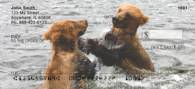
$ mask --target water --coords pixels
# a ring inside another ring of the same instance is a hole
[[[91,82],[90,89],[155,89],[195,89],[195,40],[195,0],[108,0],[49,0],[0,0],[0,46],[0,89],[33,89],[39,86],[42,81],[33,80],[27,81],[21,81],[13,79],[13,72],[19,72],[24,75],[28,75],[28,72],[33,75],[43,72],[48,63],[50,56],[51,52],[49,49],[51,48],[49,42],[46,41],[42,42],[11,42],[10,39],[11,35],[18,34],[27,39],[37,38],[41,38],[43,32],[47,31],[49,24],[37,25],[16,25],[10,24],[11,6],[16,5],[20,5],[35,6],[40,11],[40,15],[47,15],[51,16],[50,23],[56,20],[63,19],[87,19],[89,23],[89,26],[87,31],[83,38],[98,38],[102,36],[106,31],[110,30],[111,26],[111,18],[115,13],[116,7],[123,3],[129,2],[137,5],[143,10],[144,14],[150,17],[149,22],[145,25],[139,28],[138,33],[140,35],[143,31],[152,30],[183,30],[183,40],[149,40],[141,39],[142,43],[151,57],[156,69],[156,74],[153,75],[141,81],[129,80],[124,80],[124,73],[118,76],[122,76],[117,79],[112,81],[104,81],[100,80],[92,83]],[[153,49],[150,47],[157,45],[174,45],[176,44],[180,44],[183,46],[179,49]],[[115,71],[113,67],[106,67],[104,65],[102,70],[98,71],[97,75],[105,71],[111,73]],[[178,6],[187,6],[187,9],[178,9]],[[90,58],[95,59],[95,57],[91,55]],[[107,76],[111,76],[111,74]]]

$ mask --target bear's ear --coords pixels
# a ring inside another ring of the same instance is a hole
[[[54,29],[54,26],[52,24],[48,29],[48,31],[44,32],[42,35],[43,40],[50,40],[51,39],[51,35],[52,31],[51,33],[52,29]]]
[[[43,39],[46,40],[50,40],[50,32],[49,31],[44,33],[43,34]]]
[[[140,25],[143,25],[148,22],[149,17],[145,16],[143,16],[141,20]]]

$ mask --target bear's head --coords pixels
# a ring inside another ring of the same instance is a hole
[[[148,17],[144,15],[138,7],[132,4],[128,4],[130,3],[126,4],[122,4],[122,5],[118,7],[116,14],[116,16],[112,18],[113,28],[118,28],[122,30],[122,31],[119,32],[124,32],[125,35],[125,33],[132,34],[136,34],[137,30],[137,28],[141,25],[145,24],[148,20]]]
[[[62,21],[58,21],[53,24],[52,25],[47,32],[44,33],[44,39],[46,40],[50,40],[50,41],[52,44],[54,50],[62,50],[69,51],[74,50],[77,46],[77,41],[80,35],[81,36],[86,31],[88,24],[89,23],[85,20],[73,21],[75,20],[60,20]]]
[[[105,41],[106,40],[110,42],[116,44],[114,45],[119,44],[120,44],[120,45],[124,43],[126,40],[127,42],[129,38],[135,38],[137,30],[138,27],[144,24],[148,21],[148,17],[144,15],[138,7],[132,4],[126,3],[128,4],[122,4],[122,5],[118,7],[115,17],[112,18],[113,27],[112,28],[111,32],[107,33],[105,37]]]

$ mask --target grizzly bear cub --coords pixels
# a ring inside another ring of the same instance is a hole
[[[78,50],[78,46],[77,41],[80,36],[86,31],[88,24],[86,20],[81,20],[77,21],[71,20],[62,20],[54,23],[49,29],[49,31],[44,34],[44,39],[50,41],[52,45],[52,56],[47,68],[44,76],[48,77],[47,78],[39,89],[86,89],[86,83],[87,79],[92,79],[95,73],[95,64],[90,61],[82,52]]]
[[[148,21],[148,17],[143,15],[143,14],[140,9],[136,6],[132,4],[124,4],[118,7],[117,11],[116,16],[112,18],[112,20],[113,26],[111,31],[107,32],[107,33],[103,39],[103,42],[99,40],[89,39],[88,38],[87,42],[83,42],[82,40],[79,41],[81,45],[79,47],[81,50],[85,48],[89,52],[100,58],[104,65],[110,66],[115,65],[123,69],[128,74],[134,77],[140,79],[141,77],[141,80],[146,73],[151,73],[155,71],[154,66],[149,56],[145,50],[142,46],[136,34],[138,27],[144,24]]]

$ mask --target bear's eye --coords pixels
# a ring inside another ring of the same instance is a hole
[[[133,18],[132,17],[130,13],[126,13],[125,19]]]
[[[119,9],[118,12],[119,13],[123,10]]]
[[[62,33],[64,33],[64,29],[62,28],[58,30]]]

